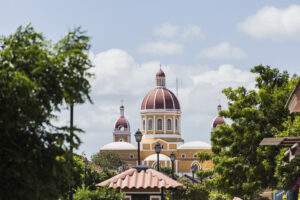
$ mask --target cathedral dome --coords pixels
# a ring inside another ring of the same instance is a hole
[[[156,109],[179,110],[180,110],[180,105],[178,100],[176,96],[169,90],[165,88],[156,88],[152,90],[144,97],[141,107],[141,110]]]
[[[214,119],[213,123],[212,128],[216,128],[219,124],[224,124],[225,122],[225,121],[222,117],[218,116]]]
[[[128,129],[129,131],[130,127],[128,120],[125,118],[124,113],[124,107],[122,104],[120,107],[120,115],[119,119],[115,122],[115,129],[120,130],[124,129]]]
[[[219,115],[214,119],[212,126],[212,129],[215,130],[219,124],[225,124],[225,120]],[[221,111],[221,106],[220,103],[217,107],[218,112]]]
[[[128,128],[130,127],[129,123],[127,119],[123,117],[121,117],[116,121],[115,125],[115,129]]]
[[[178,100],[176,96],[169,90],[165,87],[165,73],[160,69],[156,74],[156,88],[150,91],[144,98],[141,106],[141,110],[163,109],[168,110],[180,110],[180,105]]]

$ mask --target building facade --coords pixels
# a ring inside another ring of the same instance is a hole
[[[167,167],[171,167],[170,153],[174,153],[176,157],[174,165],[176,173],[180,175],[188,173],[191,173],[191,166],[196,165],[200,171],[200,169],[204,170],[212,168],[214,166],[210,160],[200,164],[197,158],[197,153],[202,151],[211,152],[211,145],[201,141],[185,142],[181,135],[181,111],[180,104],[175,94],[166,87],[166,77],[164,72],[160,69],[156,74],[156,86],[154,89],[147,93],[142,102],[140,115],[141,123],[141,131],[143,135],[141,143],[141,163],[150,167],[156,167],[157,155],[154,148],[158,142],[163,146],[160,155],[160,166]],[[131,144],[130,127],[128,120],[124,117],[124,106],[121,104],[120,111],[120,118],[116,121],[113,134],[114,138],[114,141],[102,147],[99,151],[113,151],[118,152],[127,163],[132,166],[137,165],[137,148]],[[224,119],[220,116],[217,116],[213,122],[212,127],[212,132],[217,126],[217,125],[225,123]],[[218,104],[218,112],[222,109]]]

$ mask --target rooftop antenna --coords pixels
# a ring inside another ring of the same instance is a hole
[[[121,99],[121,105],[123,105],[123,99]]]
[[[176,95],[178,98],[178,78],[176,76]]]

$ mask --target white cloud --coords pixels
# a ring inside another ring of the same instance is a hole
[[[183,34],[184,38],[193,38],[204,39],[205,37],[203,33],[201,31],[200,27],[195,25],[188,25],[184,27]]]
[[[270,39],[278,41],[283,40],[300,40],[300,6],[296,5],[292,5],[284,9],[280,9],[275,7],[269,6],[263,8],[253,15],[245,19],[242,23],[238,24],[238,29],[256,38],[263,38]]]
[[[160,56],[167,55],[177,55],[182,53],[183,51],[183,46],[180,44],[175,43],[171,42],[151,42],[142,45],[138,47],[138,51],[141,53],[156,55],[162,55]]]
[[[202,57],[216,59],[239,59],[244,58],[246,57],[246,53],[241,49],[240,48],[231,46],[228,42],[223,42],[216,46],[208,48],[202,49],[197,57],[202,58]]]
[[[133,134],[140,126],[140,105],[146,93],[155,87],[155,75],[159,68],[159,61],[153,61],[145,63],[137,63],[133,57],[123,50],[117,49],[111,49],[94,55],[90,54],[92,61],[95,66],[92,71],[96,74],[95,80],[91,81],[92,87],[92,91],[91,96],[93,100],[94,104],[76,105],[74,109],[74,122],[76,126],[82,128],[86,133],[81,136],[83,143],[77,153],[85,151],[88,156],[98,151],[105,144],[113,141],[112,133],[115,121],[119,116],[119,112],[120,100],[123,99],[125,107],[125,117],[129,120],[131,127],[133,145],[135,142]],[[185,141],[200,140],[210,142],[210,128],[212,120],[217,114],[216,106],[219,98],[224,106],[227,102],[221,92],[224,87],[244,85],[251,88],[254,81],[253,75],[249,72],[238,69],[231,65],[223,65],[214,71],[205,66],[186,66],[169,64],[162,67],[166,75],[166,81],[167,87],[175,93],[176,77],[179,79],[179,99],[182,111],[182,135]],[[68,124],[69,116],[68,111],[61,114],[60,124]]]
[[[155,28],[153,32],[154,34],[155,35],[160,37],[169,38],[175,37],[187,39],[189,38],[204,39],[205,37],[205,36],[202,32],[200,27],[196,25],[191,24],[183,26],[169,24],[165,23],[167,24],[164,24],[159,27]]]
[[[172,37],[178,34],[179,26],[175,25],[168,24],[165,24],[161,25],[161,26],[154,29],[154,35],[156,35],[162,37]]]

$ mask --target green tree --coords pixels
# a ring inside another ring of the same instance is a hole
[[[122,166],[125,162],[121,159],[120,155],[116,152],[110,151],[101,151],[101,152],[94,154],[91,157],[92,162],[93,162],[97,165],[105,169],[114,169],[114,170],[118,169],[118,167]]]
[[[79,200],[101,200],[105,199],[114,200],[120,200],[124,198],[125,197],[125,193],[121,193],[119,189],[115,188],[108,188],[108,186],[106,186],[102,188],[98,188],[95,190],[91,190],[88,188],[81,187],[83,188],[77,188],[76,193],[73,195],[74,199]]]
[[[289,149],[287,148],[283,148],[277,156],[276,159],[277,160],[276,171],[275,176],[276,176],[278,180],[278,185],[277,183],[278,188],[284,189],[285,190],[289,190],[294,187],[298,192],[299,188],[300,187],[296,184],[297,180],[300,176],[300,157],[296,156],[291,162],[284,164],[283,161],[284,153]],[[285,130],[278,135],[280,137],[299,137],[300,135],[300,116],[296,116],[295,118],[291,117],[284,123]]]
[[[70,32],[61,40],[55,44],[45,39],[43,34],[37,32],[29,25],[24,27],[19,27],[15,33],[0,38],[0,149],[0,173],[2,184],[0,188],[0,199],[56,199],[65,191],[60,185],[66,185],[70,182],[72,175],[70,171],[69,159],[71,155],[69,151],[68,143],[72,143],[74,148],[78,147],[80,141],[77,133],[81,130],[75,127],[74,138],[69,138],[69,127],[56,127],[51,123],[55,117],[54,113],[60,111],[66,103],[79,104],[89,100],[90,86],[87,78],[91,75],[87,72],[92,66],[88,58],[89,44],[89,38],[78,28]]]
[[[272,137],[277,135],[285,129],[283,123],[288,119],[289,113],[285,105],[290,93],[295,85],[297,77],[289,78],[289,74],[285,71],[281,73],[278,69],[273,69],[268,66],[264,66],[258,65],[250,71],[257,74],[256,81],[256,90],[248,90],[242,86],[234,90],[231,88],[224,89],[223,92],[229,101],[228,104],[228,110],[221,111],[220,115],[231,120],[233,124],[227,124],[219,125],[216,131],[213,132],[211,137],[215,175],[213,183],[215,188],[218,188],[221,192],[240,197],[243,199],[253,199],[267,187],[276,188],[277,180],[274,174],[275,168],[277,163],[275,157],[279,152],[278,148],[270,147],[260,147],[259,144],[264,137]]]
[[[195,184],[189,183],[189,181],[185,178],[181,178],[181,179],[177,181],[186,186],[186,190],[175,190],[174,195],[175,199],[178,200],[188,199],[189,200],[207,200],[209,195],[209,191],[206,189],[205,185],[201,184]],[[172,190],[168,190],[166,196],[170,199],[172,199]]]

